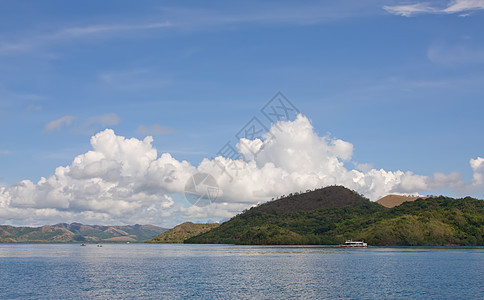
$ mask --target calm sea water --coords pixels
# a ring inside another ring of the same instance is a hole
[[[152,299],[183,299],[187,298],[220,299],[248,298],[254,299],[305,298],[428,298],[451,299],[484,299],[484,248],[388,248],[344,249],[328,247],[290,247],[214,245],[152,244],[105,244],[100,248],[93,244],[82,247],[78,244],[0,244],[0,299],[131,299],[135,298]]]

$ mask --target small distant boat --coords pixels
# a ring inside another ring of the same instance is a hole
[[[83,243],[79,246],[85,246],[87,245]]]
[[[364,248],[368,247],[368,244],[365,242],[361,241],[357,241],[347,240],[345,243],[345,244],[340,245],[340,247],[355,248]]]

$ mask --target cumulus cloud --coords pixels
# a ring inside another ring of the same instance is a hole
[[[46,124],[44,128],[45,131],[53,131],[58,130],[63,126],[67,126],[71,124],[76,118],[75,116],[66,115],[58,119],[52,121]]]
[[[473,177],[473,182],[472,180],[473,185],[484,185],[484,158],[478,157],[475,159],[470,159],[470,165],[474,172]]]
[[[412,4],[399,5],[391,6],[383,6],[384,9],[390,13],[397,15],[408,17],[418,14],[426,13],[439,14],[459,14],[462,16],[467,16],[471,12],[480,10],[484,10],[484,0],[455,0],[450,2],[444,7],[438,7],[427,2],[416,3]]]
[[[226,219],[248,207],[264,202],[281,195],[336,184],[346,186],[359,192],[374,200],[389,193],[406,193],[410,194],[442,188],[461,188],[465,186],[458,173],[445,174],[437,173],[432,177],[415,174],[411,172],[378,170],[365,163],[358,169],[351,169],[345,166],[352,163],[353,145],[340,139],[318,135],[307,118],[299,114],[296,120],[276,123],[263,138],[251,140],[241,139],[237,147],[247,160],[235,160],[223,157],[205,159],[197,166],[176,159],[168,153],[158,154],[152,144],[153,140],[151,136],[141,139],[120,137],[111,129],[104,130],[91,137],[92,150],[75,157],[70,165],[56,168],[55,173],[36,182],[24,180],[7,187],[0,187],[0,218],[11,223],[29,222],[30,218],[39,222],[80,221],[94,223],[134,223],[173,224],[175,219],[213,218]],[[187,183],[196,172],[207,173],[213,176],[220,189],[218,198],[211,204],[204,206],[189,206],[174,195],[182,195]],[[484,161],[481,157],[469,162],[474,171],[474,185],[483,185]]]

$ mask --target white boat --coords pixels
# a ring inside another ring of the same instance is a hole
[[[345,242],[346,243],[339,246],[342,247],[346,247],[350,248],[359,247],[359,248],[364,247],[364,248],[368,247],[368,244],[366,242],[360,241],[356,241],[348,240]]]

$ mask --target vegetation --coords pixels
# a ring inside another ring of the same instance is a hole
[[[251,209],[231,219],[217,228],[186,240],[185,243],[271,244],[342,244],[346,239],[365,240],[371,245],[407,245],[411,246],[450,245],[464,245],[469,246],[484,245],[484,201],[471,198],[457,199],[442,196],[406,202],[393,208],[388,208],[364,198],[356,193],[343,187],[334,186],[307,193],[282,198]]]
[[[152,238],[157,235],[167,230],[158,226],[148,225],[109,226],[89,225],[85,225],[78,223],[67,224],[62,223],[53,226],[31,227],[17,227],[5,225],[0,227],[0,242],[142,242]]]
[[[190,222],[185,222],[147,241],[147,243],[183,243],[187,239],[197,235],[208,231],[219,226],[219,223],[205,224],[198,224]]]

